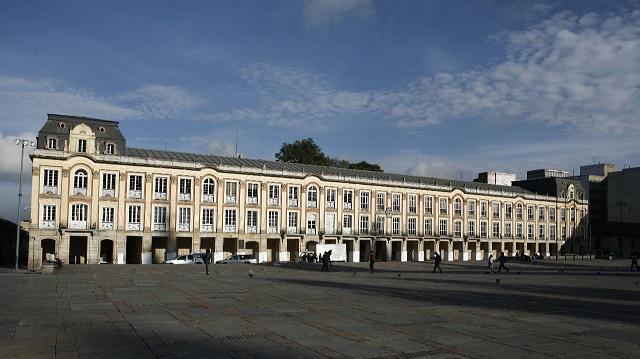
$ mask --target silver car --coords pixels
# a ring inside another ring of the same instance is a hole
[[[252,255],[232,255],[223,260],[216,261],[216,264],[231,264],[246,263],[250,263],[254,264],[257,263],[257,259]]]
[[[181,255],[171,260],[167,260],[163,263],[170,264],[193,264],[195,263],[193,255]]]

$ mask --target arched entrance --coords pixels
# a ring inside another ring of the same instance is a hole
[[[113,241],[109,239],[105,239],[100,242],[100,250],[99,263],[104,264],[109,263],[109,264],[113,263]]]
[[[42,262],[45,262],[47,259],[47,254],[55,254],[55,240],[48,238],[41,240],[41,244]]]

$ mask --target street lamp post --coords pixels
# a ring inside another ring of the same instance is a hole
[[[21,154],[20,171],[19,180],[18,203],[17,225],[16,238],[16,253],[15,260],[16,258],[15,268],[16,272],[19,268],[19,254],[20,232],[21,228],[20,224],[21,218],[21,211],[22,189],[22,176],[23,168],[24,150],[25,146],[36,147],[36,142],[31,140],[23,139],[15,139],[15,144],[21,147]]]

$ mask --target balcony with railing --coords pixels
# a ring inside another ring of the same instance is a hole
[[[351,235],[352,233],[352,228],[348,227],[343,227],[342,230],[342,234],[345,235]]]
[[[267,229],[267,234],[278,234],[278,227],[269,226]]]
[[[58,187],[56,186],[42,186],[41,191],[41,193],[46,194],[57,195],[58,193]]]
[[[154,199],[157,200],[165,200],[169,197],[168,196],[166,192],[155,192],[153,196]]]
[[[191,228],[190,223],[178,223],[177,231],[182,232],[190,232],[191,230]]]
[[[350,202],[344,202],[344,207],[342,208],[347,209],[352,209],[352,203]]]
[[[306,233],[310,235],[314,235],[317,234],[316,228],[307,228]]]
[[[298,231],[297,227],[291,227],[290,225],[287,229],[287,234],[297,234],[298,232]]]
[[[87,189],[86,187],[82,187],[78,188],[79,187],[73,187],[72,190],[72,195],[77,196],[86,196],[87,194]]]
[[[289,198],[288,201],[288,206],[291,207],[297,207],[298,205],[298,199],[293,199]]]
[[[236,197],[234,196],[225,196],[224,201],[227,204],[235,204],[236,202]]]
[[[201,232],[211,233],[214,232],[214,225],[212,224],[201,224],[200,229]]]
[[[178,200],[183,201],[191,201],[192,196],[191,195],[190,193],[179,193],[179,195]]]
[[[141,224],[139,223],[127,223],[127,230],[130,231],[140,231],[141,229]]]
[[[129,190],[128,193],[128,198],[131,199],[141,199],[142,197],[142,191],[140,190]]]
[[[48,220],[44,221],[44,220],[40,222],[40,228],[43,229],[54,229],[56,224],[55,221],[51,220]]]
[[[255,225],[251,225],[246,227],[246,233],[258,233],[258,227]]]
[[[202,197],[201,201],[204,202],[210,203],[214,202],[214,195],[212,194],[203,194]]]
[[[154,224],[153,225],[153,231],[166,231],[167,229],[167,225],[164,223],[156,223]]]
[[[335,208],[335,201],[327,201],[326,206],[328,208]]]
[[[307,201],[307,207],[310,208],[316,208],[317,206],[317,201]]]
[[[271,206],[278,206],[280,205],[280,201],[279,198],[269,198],[268,201],[268,205]]]
[[[226,233],[233,233],[237,231],[236,226],[237,225],[224,225],[223,230]]]
[[[112,222],[102,222],[100,225],[100,229],[109,231],[114,230],[114,223]]]
[[[69,223],[69,229],[87,229],[87,221],[77,221],[71,220]]]
[[[100,196],[103,197],[115,197],[115,190],[113,189],[101,189]]]
[[[247,197],[247,204],[254,205],[258,204],[258,197]]]

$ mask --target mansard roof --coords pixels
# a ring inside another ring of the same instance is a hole
[[[193,162],[212,167],[225,166],[231,166],[242,167],[247,169],[283,171],[304,173],[306,175],[314,175],[322,178],[326,176],[342,176],[363,179],[373,179],[381,181],[387,180],[397,182],[403,182],[407,184],[445,186],[462,189],[474,189],[510,192],[514,193],[529,194],[534,193],[519,187],[497,185],[465,181],[391,173],[313,165],[241,158],[213,155],[204,155],[191,153],[135,148],[128,147],[126,152],[127,156],[140,158],[173,161]]]
[[[47,120],[41,129],[39,133],[50,135],[57,135],[62,137],[66,137],[69,135],[69,131],[77,124],[84,124],[90,127],[94,133],[97,139],[103,140],[126,141],[118,126],[119,122],[79,116],[52,114],[48,114]],[[65,123],[64,127],[59,126],[60,122]],[[101,127],[104,128],[104,132],[99,131]]]

